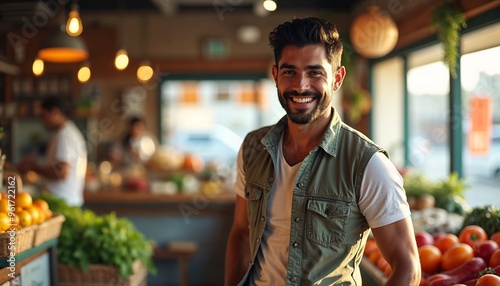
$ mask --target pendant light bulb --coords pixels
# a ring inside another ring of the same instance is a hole
[[[83,26],[79,13],[79,7],[77,4],[73,4],[68,19],[66,26],[66,31],[69,35],[74,36],[79,36],[83,31]]]
[[[37,76],[43,75],[42,74],[44,70],[44,63],[42,59],[36,58],[33,63],[32,68],[33,74]]]
[[[126,50],[124,49],[119,49],[116,54],[115,58],[115,62],[114,62],[116,69],[120,70],[120,71],[125,69],[128,66],[129,62],[129,58]]]
[[[271,0],[266,0],[263,2],[263,6],[265,9],[266,10],[271,12],[276,10],[277,9],[277,5],[275,1]]]
[[[77,76],[80,83],[84,83],[88,82],[91,76],[91,72],[90,68],[88,64],[84,64],[79,70]]]
[[[145,83],[149,81],[153,76],[153,70],[147,61],[143,61],[137,71],[137,76],[138,80],[142,83]]]

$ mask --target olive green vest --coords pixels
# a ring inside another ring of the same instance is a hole
[[[291,230],[286,285],[361,285],[361,277],[359,267],[369,230],[368,225],[358,206],[358,199],[364,172],[368,162],[374,153],[379,151],[387,153],[362,134],[343,123],[334,110],[334,115],[321,143],[303,161],[296,178],[293,192]],[[277,161],[277,150],[281,136],[286,127],[286,115],[276,125],[251,132],[246,138],[243,144],[243,166],[246,176],[245,194],[247,201],[247,208],[251,259],[250,266],[240,285],[247,285],[247,280],[258,250],[266,222],[266,211],[267,199],[273,185],[275,173],[274,167]]]

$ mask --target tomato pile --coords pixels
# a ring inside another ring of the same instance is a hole
[[[415,234],[421,266],[422,272],[421,286],[500,286],[500,231],[493,234],[489,237],[482,227],[475,225],[470,225],[463,228],[458,235],[450,233],[439,233],[431,234],[424,231],[420,231]],[[388,277],[391,272],[391,267],[385,260],[380,253],[374,240],[370,238],[366,244],[364,254],[369,261],[375,265]]]

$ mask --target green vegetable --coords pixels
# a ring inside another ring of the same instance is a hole
[[[470,225],[477,225],[483,228],[489,236],[498,231],[500,231],[500,210],[497,206],[493,205],[486,205],[481,207],[476,207],[471,210],[466,214],[464,218],[463,227]]]
[[[435,199],[435,207],[444,209],[448,212],[463,215],[470,209],[465,199],[464,192],[470,187],[465,182],[465,178],[459,178],[458,174],[452,172],[448,177],[437,182],[433,182],[424,177],[422,174],[409,175],[404,178],[404,186],[408,197],[413,197],[417,198],[427,194],[433,195]]]
[[[125,279],[132,275],[133,271],[132,267],[135,260],[140,260],[146,267],[151,274],[156,272],[152,259],[152,242],[146,238],[135,227],[130,221],[124,218],[119,218],[113,213],[100,216],[89,210],[82,210],[76,207],[70,207],[62,200],[49,194],[44,194],[39,197],[47,201],[51,210],[55,213],[61,213],[66,219],[62,227],[58,245],[58,258],[59,262],[74,267],[78,267],[85,271],[87,271],[90,264],[100,264],[116,266],[121,277]]]

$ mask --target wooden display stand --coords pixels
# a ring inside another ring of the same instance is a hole
[[[0,259],[0,285],[14,279],[10,276],[19,276],[21,272],[21,269],[36,259],[47,253],[49,253],[50,285],[58,285],[58,272],[57,249],[57,245],[58,239],[56,238],[47,241],[37,246],[25,251],[20,253],[15,256],[15,261],[14,272],[11,271],[10,267],[10,262],[6,259]]]

